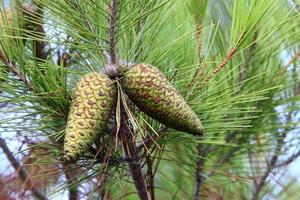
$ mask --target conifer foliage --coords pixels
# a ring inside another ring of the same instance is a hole
[[[1,155],[6,156],[6,166],[12,168],[13,173],[0,173],[1,191],[0,196],[7,199],[20,198],[52,199],[56,198],[81,199],[141,199],[145,200],[166,199],[221,199],[294,199],[299,196],[299,181],[288,174],[300,155],[299,120],[300,84],[299,80],[300,2],[296,0],[97,0],[13,0],[8,2],[2,0],[0,6],[0,142]]]

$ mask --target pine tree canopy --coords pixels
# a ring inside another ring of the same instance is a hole
[[[300,151],[300,0],[43,0],[0,0],[0,156],[4,161],[0,168],[0,199],[68,199],[72,200],[87,199],[157,200],[161,199],[208,200],[246,200],[277,199],[294,200],[300,197],[299,161]]]

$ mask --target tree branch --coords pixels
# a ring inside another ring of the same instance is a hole
[[[237,152],[239,148],[233,148],[228,151],[230,152],[228,152],[221,157],[213,167],[214,168],[215,168],[223,164],[229,160],[231,157],[232,159],[233,154]],[[214,170],[210,172],[207,176],[208,177],[212,176],[218,171]]]
[[[242,65],[242,71],[241,69],[240,74],[239,81],[241,82],[247,79],[249,66],[253,57],[253,53],[254,54],[257,47],[257,40],[258,34],[258,30],[256,30],[253,36],[252,40],[252,44],[249,49],[247,53],[245,59],[243,67]]]
[[[300,56],[300,49],[297,49],[299,50],[295,52],[295,53],[291,58],[284,66],[284,68],[286,68],[290,66],[292,64],[299,60]]]
[[[222,70],[233,57],[236,53],[238,49],[239,45],[239,43],[243,40],[244,36],[245,33],[241,33],[237,41],[233,46],[228,52],[224,59],[223,59],[221,63],[214,67],[214,68],[211,74],[206,77],[202,82],[200,88],[201,89],[215,76]]]
[[[234,46],[234,47],[230,49],[230,50],[227,54],[226,56],[221,63],[214,67],[214,68],[213,72],[202,81],[202,85],[200,87],[201,90],[213,77],[219,73],[232,58],[235,54],[237,50],[237,46]]]
[[[66,178],[67,186],[68,184],[69,196],[69,200],[79,200],[77,184],[76,186],[75,182],[76,182],[74,178],[75,178],[76,172],[74,172],[74,168],[71,163],[63,163],[63,170]]]
[[[43,194],[41,190],[36,187],[35,188],[34,182],[30,177],[24,167],[17,161],[13,155],[13,154],[9,149],[4,139],[0,138],[0,146],[3,150],[3,151],[6,155],[9,161],[14,168],[18,173],[19,177],[24,183],[28,184],[31,191],[33,195],[34,196],[39,200],[47,200],[47,197]]]
[[[7,58],[3,52],[0,52],[0,61],[2,61],[9,69],[11,71],[24,83],[29,90],[33,91],[34,89],[33,85],[28,81],[24,75],[22,75],[19,69],[16,65],[16,64],[9,60]]]
[[[43,8],[43,4],[40,2],[33,1],[34,5],[26,4],[22,6],[26,13],[25,17],[26,15],[28,18],[28,22],[30,19],[29,26],[28,24],[25,28],[26,30],[33,31],[36,36],[37,34],[38,39],[33,41],[35,48],[35,55],[36,61],[41,62],[45,61],[48,56],[50,52],[49,50],[46,50],[48,43],[44,41],[46,36],[46,34],[43,25],[44,24],[43,19],[44,12]]]
[[[300,149],[298,152],[292,155],[286,160],[276,165],[276,168],[283,167],[288,165],[298,158],[300,155]]]
[[[151,154],[146,151],[146,156],[147,172],[147,177],[146,177],[148,181],[147,180],[148,186],[148,190],[150,191],[151,197],[152,200],[155,200],[155,196],[154,183],[154,179],[153,166],[152,168],[153,164],[153,159],[151,158]]]
[[[256,184],[254,184],[254,189],[251,200],[258,200],[260,192],[261,192],[266,183],[266,181],[268,177],[271,172],[275,167],[278,160],[278,158],[283,146],[284,146],[284,141],[287,135],[291,129],[290,127],[285,127],[282,133],[278,136],[277,137],[275,149],[274,153],[270,160],[267,164],[267,168],[263,174],[258,180],[257,182],[255,179]],[[289,113],[287,117],[288,121],[292,120],[291,119],[291,113]]]
[[[145,179],[143,175],[141,166],[139,161],[138,154],[133,134],[128,125],[128,117],[126,111],[125,113],[123,102],[121,102],[121,121],[120,134],[122,141],[122,143],[126,158],[128,161],[129,167],[135,186],[137,190],[138,195],[141,200],[151,200],[151,196],[148,192],[145,182]]]
[[[116,39],[117,25],[118,15],[119,9],[118,11],[119,5],[119,1],[117,0],[112,0],[111,3],[111,5],[109,7],[110,11],[109,26],[109,50],[110,58],[111,60],[107,63],[112,65],[116,64],[117,60],[116,49],[116,43],[117,43]]]
[[[158,140],[164,137],[166,135],[162,134],[166,131],[167,131],[168,127],[164,126],[162,126],[162,127],[157,130],[159,131],[156,131],[157,135],[153,136],[150,135],[150,134],[143,140],[142,144],[141,144],[137,146],[137,150],[138,154],[146,145],[147,148],[151,146],[154,142],[156,140]]]
[[[46,34],[44,28],[42,24],[43,24],[43,17],[42,19],[43,13],[43,9],[40,5],[38,8],[38,12],[40,16],[40,18],[37,18],[38,22],[39,23],[35,25],[35,30],[38,34],[39,33],[40,40],[36,40],[34,41],[35,45],[35,56],[37,60],[38,61],[42,61],[42,62],[46,60],[50,52],[46,48],[48,44],[44,41],[46,37]]]
[[[200,145],[197,145],[198,156],[199,156],[198,160],[196,164],[196,169],[195,173],[196,177],[196,185],[194,191],[193,200],[200,200],[201,189],[205,178],[203,175],[203,171],[205,162],[205,157],[207,153],[206,147],[202,146],[204,145],[198,144]]]

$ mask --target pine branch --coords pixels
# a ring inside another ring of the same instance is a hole
[[[237,152],[238,151],[240,147],[236,147],[238,148],[233,148],[228,151],[230,152],[228,152],[222,156],[212,168],[214,169],[215,168],[219,166],[220,166],[226,162],[231,158],[232,158],[233,154]],[[211,177],[212,176],[217,172],[216,170],[212,170],[207,176],[207,177]]]
[[[195,9],[193,10],[194,20],[196,25],[195,29],[196,29],[195,35],[197,42],[198,46],[197,47],[197,52],[199,57],[201,56],[203,49],[202,34],[202,26],[206,12],[208,3],[208,0],[198,1],[199,0],[196,0],[192,1],[192,9]]]
[[[39,39],[37,40],[33,40],[33,41],[35,48],[35,57],[38,62],[42,62],[46,60],[46,59],[50,53],[46,48],[49,44],[43,40],[46,38],[46,34],[43,25],[43,19],[44,11],[42,3],[38,3],[34,1],[34,5],[25,4],[21,7],[25,10],[28,17],[31,22],[30,23],[30,28],[28,25],[24,28],[31,31],[35,31],[33,32],[38,35]]]
[[[147,172],[147,176],[148,182],[147,180],[148,185],[148,187],[147,185],[149,192],[150,190],[151,198],[153,200],[155,200],[154,178],[153,167],[152,168],[153,163],[153,159],[151,158],[151,154],[146,151],[146,156]]]
[[[300,149],[298,152],[290,156],[289,158],[282,162],[276,165],[276,168],[284,167],[295,161],[298,157],[299,159],[300,153]]]
[[[195,36],[198,44],[197,49],[198,56],[200,57],[202,53],[203,49],[203,44],[201,40],[202,32],[202,21],[200,17],[196,15],[195,15],[194,19],[195,18],[196,25],[195,30],[196,28]]]
[[[300,49],[298,49],[298,50],[291,58],[284,66],[284,68],[286,68],[290,66],[290,65],[294,63],[300,59]]]
[[[169,127],[163,126],[157,131],[155,132],[158,133],[154,135],[156,136],[151,136],[151,134],[150,134],[143,140],[142,144],[141,144],[137,146],[137,150],[138,154],[145,146],[148,148],[155,142],[153,141],[156,141],[164,137],[165,136],[164,132],[166,132],[168,128]]]
[[[200,88],[201,89],[215,76],[221,71],[232,58],[235,54],[237,50],[237,46],[234,46],[227,54],[226,56],[221,63],[214,67],[214,69],[212,73],[203,80],[202,85]]]
[[[239,82],[241,82],[247,79],[249,66],[253,57],[254,54],[257,47],[257,40],[258,34],[258,30],[256,30],[252,39],[252,44],[249,49],[246,56],[244,63],[243,67],[242,65],[242,70],[240,72]]]
[[[227,143],[233,140],[237,137],[240,132],[236,131],[234,131],[230,133],[225,137],[225,142],[227,142]],[[209,153],[214,152],[221,148],[223,146],[219,145],[213,145],[215,146],[211,146],[208,150]]]
[[[73,165],[69,163],[63,163],[63,170],[66,178],[67,186],[68,184],[69,196],[69,200],[79,200],[78,188],[77,187],[75,178],[76,172],[74,172],[74,169],[77,169],[71,166]]]
[[[3,52],[0,52],[0,61],[2,61],[9,69],[11,71],[21,80],[30,91],[34,91],[34,88],[32,84],[28,81],[24,75],[22,75],[19,69],[16,64],[9,60],[7,58]]]
[[[6,155],[9,161],[14,168],[18,173],[19,177],[24,183],[28,184],[31,191],[33,195],[34,196],[39,200],[47,200],[48,198],[43,194],[41,190],[37,188],[34,184],[34,182],[30,177],[26,170],[16,159],[13,155],[13,154],[9,149],[4,139],[0,138],[0,146],[3,150],[3,151]]]
[[[198,146],[197,144],[198,157],[199,157],[197,162],[196,165],[196,169],[195,173],[196,179],[196,185],[194,191],[193,200],[200,200],[201,189],[203,184],[205,180],[205,176],[204,178],[203,173],[205,162],[205,157],[207,153],[207,148],[200,144]]]
[[[237,41],[229,51],[225,57],[222,61],[221,63],[214,67],[214,69],[211,74],[206,77],[202,82],[200,88],[201,89],[215,76],[220,73],[220,72],[227,64],[233,57],[236,53],[238,49],[240,43],[243,39],[245,35],[244,31],[243,33],[241,33]]]
[[[292,128],[290,127],[285,127],[282,133],[277,137],[276,142],[275,150],[270,160],[267,164],[267,168],[263,174],[259,179],[254,181],[254,189],[251,200],[257,200],[259,199],[259,195],[266,183],[267,179],[272,171],[276,166],[277,161],[281,151],[284,145],[284,141],[287,135]],[[291,112],[290,112],[287,117],[287,121],[290,121],[291,119]]]
[[[117,25],[118,16],[119,8],[119,1],[117,0],[112,0],[111,3],[111,5],[109,7],[110,11],[109,26],[109,52],[110,58],[111,60],[107,63],[114,65],[117,63],[116,45],[117,41],[116,39]]]
[[[128,125],[128,118],[127,114],[124,109],[123,103],[121,103],[121,122],[120,133],[122,141],[122,143],[126,158],[128,161],[129,168],[139,197],[142,200],[151,200],[151,197],[148,192],[145,182],[145,180],[139,160],[138,156],[138,152],[136,147],[135,140],[132,134],[133,134]]]
[[[47,51],[46,48],[49,45],[46,42],[38,40],[37,40],[33,42],[35,43],[35,56],[37,61],[42,61],[42,62],[46,60],[50,52],[51,51]],[[44,29],[42,25],[37,25],[35,29],[36,29],[35,31],[39,33],[39,37],[43,38],[47,37],[46,36]]]

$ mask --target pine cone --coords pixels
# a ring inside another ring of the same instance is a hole
[[[197,135],[201,135],[203,131],[202,123],[198,117],[188,105],[183,98],[174,87],[160,71],[155,67],[150,65],[144,64],[139,64],[127,71],[124,75],[123,85],[127,94],[131,100],[133,102],[144,112],[151,117],[162,123],[167,126],[175,129]]]
[[[84,76],[77,85],[75,90],[72,104],[69,113],[66,130],[65,143],[64,148],[65,154],[65,158],[68,160],[77,158],[83,154],[90,147],[93,142],[105,127],[110,115],[113,106],[116,93],[116,88],[112,80],[107,76],[103,74],[94,72]]]

